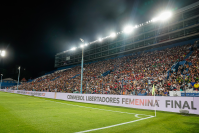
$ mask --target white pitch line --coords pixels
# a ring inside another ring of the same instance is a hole
[[[143,120],[148,119],[153,117],[155,116],[147,115],[144,116],[148,116],[150,117],[142,118],[138,116],[139,115],[145,115],[143,114],[130,113],[126,112],[115,111],[103,109],[89,107],[76,105],[70,104],[59,102],[57,102],[49,100],[41,99],[42,100],[53,102],[58,103],[69,105],[74,106],[88,108],[101,110],[114,112],[121,113],[131,114],[135,114],[136,119],[137,118],[141,118],[141,119],[131,121],[117,124],[109,126],[99,128],[82,131],[78,132],[75,133],[82,133],[94,131],[99,130],[110,128],[118,126],[127,124]]]
[[[139,118],[137,113],[135,116],[135,117]]]
[[[150,116],[152,117],[142,118],[140,119],[127,122],[117,124],[109,126],[99,128],[82,131],[78,132],[75,133],[82,133],[94,131],[99,130],[110,128],[118,126],[127,124],[139,121],[147,119],[154,117],[155,116]]]
[[[94,109],[108,111],[120,113],[131,114],[131,115],[135,114],[135,117],[140,118],[142,118],[137,115],[143,115],[153,117],[151,115],[139,114],[133,113],[123,112],[110,110],[103,109],[97,108],[88,107],[84,106],[76,105],[64,103],[59,102],[51,101],[52,102],[58,103],[65,104],[73,106],[81,107]],[[48,101],[50,100],[46,100],[44,101]]]
[[[126,113],[129,114],[136,114],[134,113]]]
[[[42,100],[43,100],[57,103],[69,105],[74,106],[81,107],[94,109],[108,111],[120,113],[131,114],[131,115],[135,114],[135,117],[140,118],[142,118],[137,115],[143,115],[151,117],[155,117],[154,116],[142,114],[131,113],[127,112],[123,112],[110,110],[103,109],[97,108],[88,107],[84,106],[77,105],[64,103],[60,102],[53,101],[44,99],[39,99]],[[34,97],[29,97],[32,98]],[[34,99],[36,99],[35,97]]]

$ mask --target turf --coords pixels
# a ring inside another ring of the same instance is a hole
[[[179,133],[194,133],[199,132],[199,116],[193,115],[184,116],[176,113],[172,113],[157,111],[157,117],[147,118],[149,119],[140,120],[138,119],[150,117],[147,115],[154,115],[154,111],[134,109],[130,108],[116,107],[83,103],[73,102],[51,99],[28,96],[3,92],[0,92],[0,133],[27,133],[31,132],[36,133],[36,132],[47,133],[64,133],[77,132],[100,128],[121,123],[137,120],[139,120],[131,123],[94,131],[90,131],[100,133],[100,132],[107,133],[107,132],[114,133],[114,132],[119,133],[123,132],[124,133],[172,133],[170,132]],[[142,114],[137,116],[134,114]],[[120,113],[122,112],[128,112],[126,113]]]

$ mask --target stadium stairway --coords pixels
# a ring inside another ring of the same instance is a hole
[[[45,78],[38,81],[39,82],[40,82],[44,80],[45,79],[47,78]]]
[[[181,65],[185,65],[186,63],[185,59],[184,61],[181,61],[177,64],[180,66]]]
[[[108,75],[109,73],[110,75],[110,70],[108,71],[107,71],[101,75],[104,77]]]
[[[75,78],[81,74],[78,74],[76,75],[69,79]]]
[[[186,60],[193,52],[194,51],[190,48],[189,47],[190,52],[185,56],[184,60],[176,63],[177,64],[172,65],[171,70],[175,69],[176,73],[177,72],[180,65],[181,65],[185,66],[183,65],[187,64],[191,65],[191,62],[187,62]],[[168,73],[167,80],[171,74],[169,70]]]
[[[192,64],[191,62],[187,62],[190,67]]]
[[[178,67],[181,65],[185,66],[183,65],[187,64],[191,65],[192,63],[191,62],[187,62],[186,59],[190,57],[189,56],[193,53],[193,50],[189,49],[191,50],[189,53],[189,55],[188,53],[184,59],[184,61],[179,62],[178,65],[177,69],[178,71]]]
[[[109,71],[107,71],[101,75],[104,77],[111,73],[110,69]],[[114,65],[114,69],[111,71],[114,72],[119,66]],[[123,66],[123,63],[122,64]]]
[[[60,76],[57,77],[51,80],[52,81],[53,81],[60,77]]]
[[[193,52],[194,51],[189,51],[191,52],[187,55],[186,56],[184,59],[185,61]]]
[[[82,75],[80,74],[78,74],[68,79],[69,80],[77,77],[78,76]]]

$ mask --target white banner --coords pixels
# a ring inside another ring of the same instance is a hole
[[[27,95],[31,95],[41,97],[52,98],[70,101],[80,102],[97,104],[108,105],[125,107],[143,109],[154,110],[154,105],[155,105],[157,110],[162,111],[175,112],[179,112],[180,109],[188,110],[190,114],[199,114],[199,97],[178,97],[160,96],[156,96],[156,100],[155,104],[154,103],[154,97],[152,96],[139,96],[119,95],[112,95],[92,94],[85,94],[65,93],[45,92],[27,91],[23,91],[15,90],[13,91],[6,91],[8,92],[22,94]]]
[[[0,91],[4,91],[7,92],[20,94],[34,96],[40,97],[51,98],[55,98],[56,97],[55,92],[47,92],[33,91],[29,91],[15,90],[4,89],[0,89]]]

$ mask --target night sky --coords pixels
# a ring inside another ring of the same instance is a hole
[[[6,57],[0,62],[0,67],[8,71],[9,70],[19,65],[27,69],[26,70],[31,72],[31,77],[37,77],[41,71],[49,71],[54,70],[54,60],[55,54],[71,48],[74,46],[79,46],[80,42],[79,38],[83,38],[86,42],[94,41],[100,37],[104,37],[115,31],[122,31],[123,27],[128,24],[134,25],[139,24],[151,19],[164,9],[180,8],[189,4],[196,2],[197,0],[145,0],[66,0],[44,1],[44,0],[40,2],[32,1],[26,1],[8,2],[6,3],[1,1],[0,6],[0,49],[5,49],[7,53]]]

